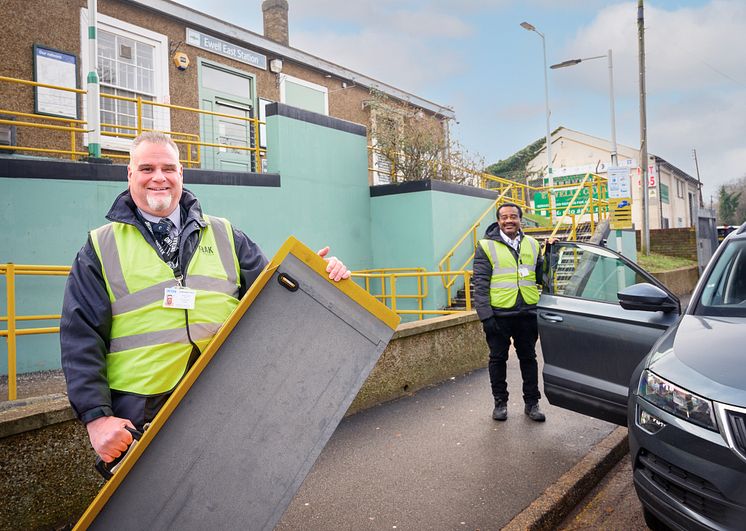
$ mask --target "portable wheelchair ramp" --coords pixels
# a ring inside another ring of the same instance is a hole
[[[324,260],[292,237],[286,241],[182,382],[78,522],[77,529],[200,529],[269,530],[275,527],[393,334],[400,318],[350,280],[334,283],[328,279]]]

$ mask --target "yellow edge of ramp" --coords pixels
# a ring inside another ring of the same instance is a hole
[[[236,325],[287,256],[292,255],[328,281],[356,303],[394,331],[401,319],[393,312],[350,279],[335,282],[329,279],[326,270],[326,261],[291,235],[284,243],[256,280],[198,359],[175,389],[140,440],[122,462],[113,477],[107,482],[81,517],[74,529],[86,529],[90,526],[142,454],[163,426]],[[137,513],[133,508],[133,516]]]

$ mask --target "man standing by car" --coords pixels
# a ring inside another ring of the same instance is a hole
[[[535,346],[538,336],[536,309],[539,298],[538,282],[540,282],[542,261],[539,242],[521,231],[522,209],[514,203],[505,203],[497,208],[497,222],[490,225],[476,247],[473,269],[475,307],[483,326],[490,352],[488,365],[492,392],[494,399],[493,419],[504,422],[507,418],[508,391],[506,377],[507,360],[512,338],[519,361],[523,382],[524,413],[531,419],[538,422],[545,422],[545,415],[540,411],[538,403],[541,396],[538,386],[538,366],[536,358]]]
[[[197,198],[183,187],[183,171],[176,144],[162,132],[145,132],[133,140],[128,168],[128,189],[118,196],[106,217],[112,222],[90,232],[87,242],[76,257],[65,288],[60,331],[62,366],[67,383],[68,397],[78,418],[86,425],[92,447],[105,463],[115,460],[133,441],[128,428],[143,429],[162,407],[168,397],[268,262],[259,247],[227,220],[203,214]],[[348,269],[337,258],[328,258],[327,271],[334,282],[350,276]],[[326,247],[317,253],[324,258],[330,248]]]

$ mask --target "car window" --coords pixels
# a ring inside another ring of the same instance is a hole
[[[694,315],[717,316],[725,316],[746,317],[746,240],[731,240],[718,258],[709,275],[703,289],[699,302],[695,308]]]
[[[554,257],[556,261],[551,273],[551,281],[552,293],[556,295],[581,298],[618,304],[617,292],[629,286],[649,280],[633,269],[616,255],[602,248],[593,247],[581,244],[570,246],[560,246]]]

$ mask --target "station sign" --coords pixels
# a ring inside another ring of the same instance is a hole
[[[247,49],[215,37],[200,32],[190,28],[186,28],[186,43],[192,46],[206,50],[235,60],[255,67],[263,70],[267,70],[267,59],[265,55]]]

